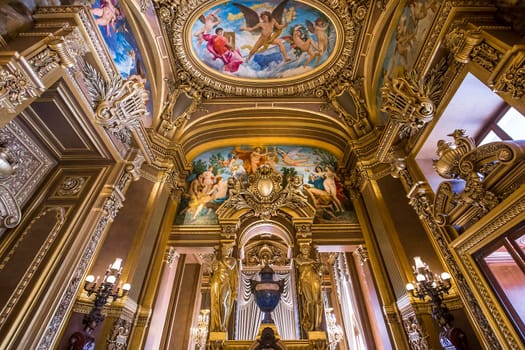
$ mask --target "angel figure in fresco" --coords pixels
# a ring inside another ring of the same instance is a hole
[[[216,9],[205,16],[203,15],[200,16],[199,19],[203,24],[204,25],[193,34],[194,36],[198,37],[198,42],[199,46],[202,44],[205,39],[203,38],[203,34],[210,34],[212,31],[212,29],[219,25],[221,22],[220,18],[217,15],[217,11],[218,13],[219,9]]]
[[[111,37],[111,29],[116,30],[116,23],[119,18],[120,14],[120,10],[116,5],[116,0],[100,0],[100,7],[95,7],[91,8],[91,12],[95,18],[95,22],[98,26],[102,26],[106,28],[106,34]]]
[[[308,164],[306,163],[310,160],[306,158],[301,159],[295,158],[291,158],[300,154],[296,151],[292,151],[286,152],[285,151],[281,149],[277,149],[278,154],[280,155],[282,160],[286,165],[291,166],[297,167],[302,166],[306,167],[307,166],[312,166],[315,164]]]
[[[224,30],[220,27],[215,30],[215,34],[204,33],[201,35],[203,40],[207,42],[206,48],[210,53],[213,57],[214,60],[219,59],[225,64],[223,69],[227,72],[234,73],[238,70],[241,63],[243,63],[243,59],[241,54],[238,49],[233,48],[230,44],[228,40],[224,35]]]
[[[307,29],[302,25],[295,25],[292,30],[292,46],[296,51],[296,55],[299,56],[304,52],[308,53],[308,58],[303,65],[305,68],[318,54],[315,53],[313,49],[318,50],[317,46],[313,39],[308,37]]]
[[[248,56],[247,61],[251,59],[255,53],[266,50],[271,45],[277,45],[286,63],[291,60],[287,55],[283,42],[279,37],[282,31],[288,24],[286,17],[283,22],[283,13],[289,0],[283,0],[272,12],[266,11],[262,12],[259,20],[259,16],[256,11],[246,6],[234,2],[233,5],[240,9],[245,18],[246,24],[245,26],[240,27],[240,30],[245,31],[260,33],[257,40],[251,49]]]
[[[315,20],[315,25],[311,26],[311,22],[307,21],[307,26],[312,33],[312,26],[315,34],[317,38],[317,43],[318,55],[317,60],[315,64],[318,65],[321,58],[325,52],[328,48],[328,34],[327,34],[329,26],[321,16]]]

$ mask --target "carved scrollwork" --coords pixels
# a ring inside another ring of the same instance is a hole
[[[123,143],[130,144],[131,140],[131,130],[139,126],[141,117],[148,113],[146,107],[146,103],[149,97],[142,81],[134,78],[123,80],[121,76],[116,75],[106,82],[94,67],[86,64],[84,71],[85,79],[89,94],[91,98],[96,120],[98,124],[120,139]]]
[[[464,130],[457,130],[449,136],[454,136],[455,143],[446,143],[441,139],[438,144],[438,153],[441,157],[433,162],[436,170],[441,176],[452,180],[441,183],[437,190],[434,205],[434,215],[437,224],[441,226],[451,224],[458,226],[469,225],[478,220],[525,182],[525,152],[523,148],[524,141],[511,141],[493,142],[475,148],[473,140],[465,136]]]
[[[11,228],[16,227],[19,223],[21,219],[21,211],[16,199],[6,186],[0,184],[0,228]]]
[[[57,53],[50,49],[46,48],[37,54],[29,60],[29,62],[33,68],[37,73],[40,78],[44,76],[55,69],[59,66],[60,59]]]
[[[518,99],[524,96],[525,92],[525,58],[523,58],[518,62],[514,63],[503,75],[495,85],[495,90],[503,92],[508,93],[512,96],[512,98]]]
[[[426,82],[418,76],[415,71],[411,71],[403,77],[395,78],[391,80],[387,80],[381,89],[382,101],[381,111],[388,113],[389,117],[394,121],[400,125],[398,132],[399,138],[407,138],[415,134],[425,125],[433,119],[436,106],[434,101],[437,100],[441,92],[441,84],[435,79],[430,79]]]
[[[472,50],[470,56],[471,61],[476,63],[483,68],[490,72],[492,72],[499,63],[503,57],[503,53],[498,50],[485,42],[481,42],[480,44],[475,46]]]
[[[276,242],[259,242],[256,244],[245,247],[245,258],[242,265],[249,266],[262,266],[267,265],[285,266],[290,264],[290,260],[288,256],[288,251],[285,245],[274,243]]]
[[[446,135],[454,137],[454,143],[440,140],[438,142],[437,154],[439,158],[433,160],[433,167],[440,176],[447,179],[458,179],[460,174],[459,163],[461,157],[475,148],[475,143],[473,139],[465,135],[465,130],[457,129],[451,134]]]
[[[121,318],[118,318],[114,323],[110,335],[106,341],[108,350],[118,350],[125,349],[127,344],[128,337],[131,329],[131,322],[128,321]]]
[[[305,216],[310,217],[313,213],[313,207],[308,204],[307,197],[302,191],[303,179],[299,176],[292,176],[287,179],[287,184],[283,190],[282,185],[282,175],[275,172],[275,170],[266,164],[258,168],[255,174],[250,175],[249,180],[249,184],[246,189],[240,181],[234,178],[229,178],[230,197],[217,211],[219,218],[232,210],[241,210],[246,209],[254,215],[264,220],[268,220],[278,212],[281,208],[286,207],[295,210],[300,210],[305,211]]]
[[[11,66],[4,66],[0,65],[0,111],[5,110],[9,113],[15,113],[17,107],[30,98],[38,96],[39,92],[39,87],[19,68]]]

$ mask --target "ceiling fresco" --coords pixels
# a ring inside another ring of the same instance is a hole
[[[381,104],[381,94],[380,89],[384,84],[385,80],[402,76],[408,68],[413,66],[417,59],[417,56],[425,42],[425,39],[438,11],[441,4],[441,0],[412,0],[407,2],[406,6],[402,10],[398,22],[388,44],[380,75],[376,95],[379,107]],[[383,112],[383,122],[385,122],[387,117]]]
[[[302,192],[316,210],[315,223],[357,223],[356,215],[348,195],[343,188],[341,180],[335,173],[337,166],[337,159],[330,153],[324,150],[316,148],[296,146],[263,145],[261,146],[240,146],[221,148],[201,154],[193,160],[193,171],[187,180],[187,189],[180,204],[180,208],[175,220],[176,225],[211,225],[218,224],[216,213],[217,208],[229,198],[228,179],[233,177],[246,184],[249,175],[254,173],[264,163],[283,175],[284,180],[290,175],[303,175],[303,183]]]
[[[98,26],[117,70],[124,79],[133,79],[143,84],[151,97],[151,90],[144,65],[141,53],[125,14],[124,10],[118,0],[95,0],[91,5],[90,11],[94,18],[95,22]],[[143,121],[147,127],[151,124],[152,101],[150,97],[147,108],[150,114],[143,117]]]
[[[270,0],[265,2],[255,1],[227,1],[197,13],[189,32],[193,53],[199,62],[221,74],[227,74],[242,78],[262,80],[294,77],[310,73],[326,63],[333,53],[337,37],[334,24],[322,11],[306,3],[292,0]]]

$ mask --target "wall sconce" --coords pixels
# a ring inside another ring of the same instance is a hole
[[[421,257],[416,256],[414,259],[415,264],[412,268],[416,281],[411,283],[406,284],[406,289],[414,297],[418,298],[422,301],[428,296],[432,305],[432,317],[443,329],[439,336],[441,345],[445,349],[454,349],[459,350],[468,349],[466,335],[458,328],[452,327],[452,322],[454,318],[447,307],[443,303],[443,296],[448,293],[452,286],[450,273],[442,272],[441,275],[433,274],[426,263],[422,261]]]
[[[105,317],[102,313],[102,309],[107,302],[110,296],[114,301],[127,295],[127,294],[131,287],[129,283],[116,287],[120,278],[122,270],[122,259],[116,258],[114,263],[109,265],[105,273],[102,283],[98,286],[98,276],[97,279],[92,275],[88,275],[85,280],[84,289],[87,293],[89,298],[93,293],[95,296],[94,304],[89,314],[85,315],[83,322],[85,325],[91,329],[95,329],[99,323],[103,321]]]
[[[191,332],[191,336],[195,343],[197,349],[204,349],[207,340],[208,332],[209,321],[209,317],[210,309],[202,309],[198,316],[197,323],[197,327],[192,327]]]

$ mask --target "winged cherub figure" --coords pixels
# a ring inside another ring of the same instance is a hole
[[[240,30],[252,32],[260,33],[259,37],[250,51],[246,61],[249,61],[256,52],[268,49],[268,45],[277,45],[285,61],[290,61],[290,58],[288,57],[282,40],[278,38],[283,28],[287,26],[286,17],[283,22],[283,12],[289,0],[283,0],[272,12],[266,11],[262,12],[260,16],[253,9],[237,3],[232,4],[241,10],[245,18],[246,25],[241,27]]]

